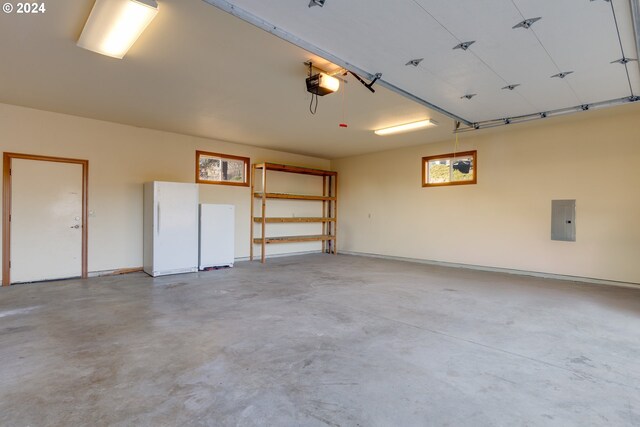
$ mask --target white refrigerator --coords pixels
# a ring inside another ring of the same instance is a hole
[[[198,210],[199,194],[197,184],[165,182],[156,182],[144,183],[144,253],[143,268],[146,273],[154,277],[164,275],[198,271]]]
[[[231,205],[213,204],[200,204],[200,251],[199,268],[202,270],[211,267],[227,266],[232,267],[234,263],[235,221],[235,206]]]

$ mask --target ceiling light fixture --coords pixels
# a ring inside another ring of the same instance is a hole
[[[92,10],[77,43],[79,47],[114,58],[122,59],[127,52],[156,15],[158,11],[158,3],[154,0],[96,0]]]
[[[437,126],[437,122],[430,119],[425,120],[403,124],[381,129],[375,130],[375,134],[383,136],[386,135],[407,132],[412,131],[427,127]]]
[[[472,94],[466,94],[460,97],[460,99],[465,99],[470,100],[474,97],[478,95],[474,93],[470,93]]]

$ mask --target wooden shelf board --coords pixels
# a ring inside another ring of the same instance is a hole
[[[255,164],[254,167],[257,169],[263,169],[275,171],[294,173],[310,175],[321,176],[336,176],[338,172],[310,168],[306,168],[295,166],[279,164],[271,163],[263,163],[259,164]]]
[[[266,198],[271,199],[278,199],[301,200],[328,201],[335,201],[336,199],[335,197],[323,196],[301,195],[281,193],[266,193]],[[255,198],[262,198],[262,193],[255,192],[254,195]]]
[[[265,223],[308,223],[331,222],[335,222],[336,220],[335,218],[323,217],[269,217],[265,218]],[[262,217],[254,217],[254,222],[261,223],[262,221]]]
[[[276,243],[287,243],[302,242],[321,241],[334,240],[336,236],[326,235],[300,235],[296,236],[288,236],[266,237],[265,240],[265,244]],[[262,244],[262,239],[260,238],[254,238],[254,244]]]

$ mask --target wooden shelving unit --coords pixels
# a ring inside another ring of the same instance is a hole
[[[278,199],[301,200],[326,201],[335,201],[337,197],[323,196],[299,195],[292,194],[274,193],[254,193],[255,198]]]
[[[252,164],[251,177],[251,225],[250,260],[254,259],[254,245],[261,245],[261,262],[265,264],[265,246],[269,244],[322,241],[322,251],[326,253],[337,254],[337,172],[270,163]],[[316,176],[322,177],[322,195],[312,195],[273,193],[267,191],[267,171],[273,171]],[[268,217],[266,211],[268,199],[295,200],[322,202],[322,217]],[[267,224],[277,224],[281,223],[322,223],[322,235],[269,236],[266,235]],[[255,180],[257,172],[261,174],[262,188],[259,193],[255,188]],[[260,216],[255,216],[254,206],[256,198],[261,201],[261,207]],[[254,228],[256,224],[260,225],[261,238],[254,237]]]
[[[336,220],[335,218],[313,217],[266,217],[266,223],[306,223],[329,222],[335,222]],[[254,217],[254,222],[262,222],[262,217]]]
[[[301,236],[290,236],[268,237],[265,238],[265,244],[274,243],[302,242],[322,241],[326,241],[333,240],[333,236],[323,235],[308,235],[304,236],[300,235]],[[259,244],[262,242],[262,238],[255,238],[253,243]]]

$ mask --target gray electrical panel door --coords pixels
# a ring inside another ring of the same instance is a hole
[[[568,241],[576,241],[576,236],[575,220],[576,212],[576,200],[552,200],[551,229],[551,240]]]

